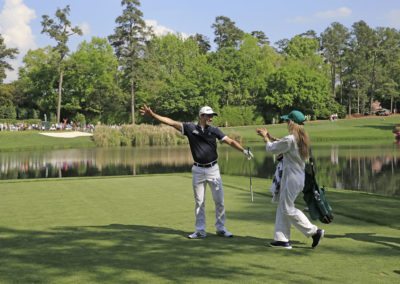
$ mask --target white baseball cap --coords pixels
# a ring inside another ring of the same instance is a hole
[[[201,116],[203,114],[209,114],[209,115],[211,114],[217,116],[218,114],[214,112],[212,108],[208,106],[205,106],[201,108],[199,112],[199,116]]]

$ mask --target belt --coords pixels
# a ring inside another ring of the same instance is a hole
[[[193,165],[198,166],[196,167],[208,168],[213,166],[217,164],[217,161],[215,161],[205,164],[203,164],[195,162],[194,163]]]

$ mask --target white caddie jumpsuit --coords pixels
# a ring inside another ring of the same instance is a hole
[[[312,224],[302,211],[296,208],[294,203],[297,197],[304,187],[305,175],[305,164],[300,156],[294,135],[289,135],[275,142],[267,142],[266,146],[266,150],[274,154],[283,154],[283,172],[281,182],[279,201],[276,213],[274,240],[279,241],[286,242],[290,241],[290,226],[292,225],[302,232],[305,236],[309,237],[315,234],[318,228]]]

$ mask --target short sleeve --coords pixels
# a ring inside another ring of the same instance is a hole
[[[218,140],[222,140],[226,135],[217,127],[216,126],[214,130],[215,136],[216,136]]]
[[[183,122],[182,125],[182,134],[187,136],[187,133],[190,132],[191,126],[191,124],[187,122]]]

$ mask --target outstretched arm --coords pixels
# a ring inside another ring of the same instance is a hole
[[[274,137],[270,135],[269,131],[265,128],[259,128],[257,129],[256,130],[257,134],[260,136],[264,138],[264,142],[272,142],[280,140],[279,138]]]
[[[233,139],[227,136],[226,135],[222,141],[223,142],[240,151],[244,153],[249,160],[254,157],[252,153],[249,149],[244,149],[244,148],[240,143]]]
[[[141,114],[142,115],[151,117],[157,120],[162,123],[173,127],[179,131],[182,132],[182,123],[171,119],[170,118],[159,115],[152,111],[151,108],[146,105],[143,105],[139,110]]]

